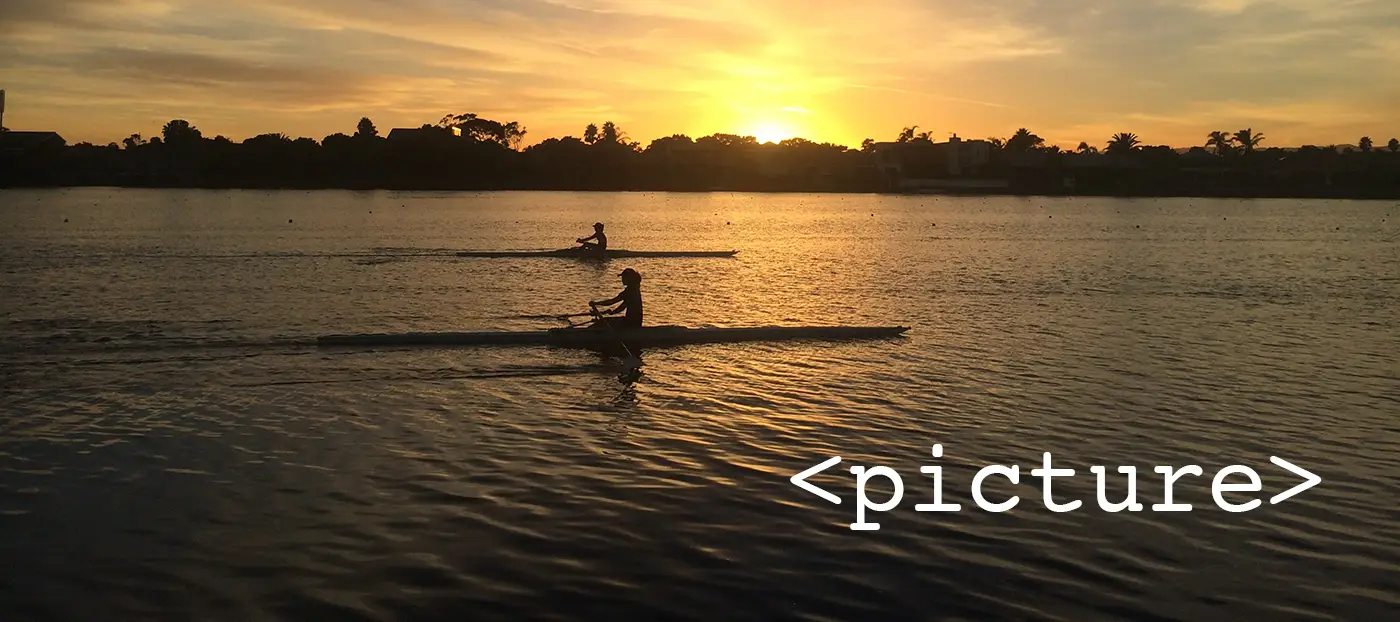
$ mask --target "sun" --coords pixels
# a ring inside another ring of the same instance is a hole
[[[759,143],[777,143],[794,136],[793,132],[788,128],[778,124],[772,123],[764,123],[754,127],[752,134]]]

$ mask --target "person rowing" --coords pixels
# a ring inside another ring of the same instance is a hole
[[[619,274],[621,281],[624,285],[623,291],[616,296],[606,300],[589,302],[589,306],[595,310],[599,307],[620,303],[617,307],[611,309],[599,311],[599,321],[606,321],[610,327],[620,330],[641,328],[643,324],[643,304],[640,290],[641,280],[640,274],[632,268],[627,268]],[[605,315],[615,315],[625,313],[624,317],[601,317]]]
[[[584,238],[580,238],[576,240],[580,245],[580,250],[602,253],[606,251],[607,247],[607,239],[604,233],[604,227],[603,223],[599,222],[593,225],[594,229],[594,234]]]

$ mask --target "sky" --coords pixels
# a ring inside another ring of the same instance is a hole
[[[909,124],[934,133],[934,139],[1006,137],[1022,126],[1067,149],[1084,141],[1100,146],[1115,132],[1134,132],[1145,144],[1200,145],[1210,131],[1251,128],[1266,135],[1265,146],[1352,144],[1364,134],[1383,144],[1400,130],[1400,0],[336,0],[3,0],[0,4],[0,88],[8,91],[4,126],[17,130],[54,130],[70,141],[106,144],[136,132],[151,137],[171,118],[187,119],[205,133],[239,140],[270,131],[319,139],[336,132],[353,133],[358,118],[368,115],[382,131],[431,123],[450,113],[469,112],[526,126],[526,144],[564,135],[582,136],[584,125],[612,120],[632,139],[643,143],[679,132],[696,137],[724,131],[772,140],[794,136],[855,146],[867,137],[890,141]]]

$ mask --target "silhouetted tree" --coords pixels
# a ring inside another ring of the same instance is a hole
[[[175,145],[182,145],[196,143],[203,138],[201,132],[187,121],[180,119],[175,119],[164,125],[162,129],[162,135],[166,144]]]
[[[1006,151],[1014,153],[1025,153],[1043,145],[1044,139],[1032,133],[1027,128],[1019,128],[1012,137],[1006,140],[1004,147]]]
[[[694,141],[689,137],[683,134],[676,134],[671,136],[654,139],[645,149],[646,152],[654,152],[663,150],[675,144],[693,145]]]
[[[1224,156],[1227,152],[1232,153],[1235,151],[1234,145],[1234,137],[1225,131],[1212,131],[1208,136],[1206,146],[1214,148],[1217,155]]]
[[[623,142],[623,136],[613,121],[606,121],[601,130],[600,141],[607,143],[619,143]]]
[[[463,137],[476,142],[489,142],[497,144],[508,149],[517,149],[522,141],[526,131],[519,123],[514,121],[505,123],[483,118],[473,113],[464,113],[455,115],[446,115],[439,122],[439,127],[446,128],[456,128],[461,131]]]
[[[777,142],[777,146],[783,149],[783,152],[788,154],[806,152],[824,151],[833,152],[844,152],[849,150],[847,146],[830,143],[820,143],[807,139],[799,137],[794,137]]]
[[[591,124],[585,129],[585,137],[584,142],[588,144],[608,147],[619,146],[627,147],[633,151],[641,152],[641,144],[630,140],[626,135],[613,121],[606,121],[600,130],[597,125]],[[591,143],[588,136],[592,133]]]
[[[697,144],[717,144],[723,147],[748,147],[757,146],[758,142],[756,138],[752,136],[742,136],[731,134],[722,134],[718,133],[695,140]]]
[[[284,134],[278,133],[267,133],[246,139],[241,143],[244,145],[262,145],[290,143],[291,139]]]
[[[1261,144],[1265,137],[1262,133],[1255,134],[1250,127],[1236,132],[1233,136],[1234,140],[1238,143],[1244,154],[1251,154],[1259,144]]]
[[[358,138],[365,139],[375,138],[379,135],[378,131],[374,123],[367,117],[362,117],[358,122],[356,131],[354,136]]]
[[[368,118],[361,118],[353,137],[339,132],[318,141],[269,132],[235,144],[222,135],[209,140],[185,120],[172,120],[148,143],[136,133],[107,148],[81,143],[68,147],[61,158],[20,158],[8,150],[0,155],[0,185],[103,184],[172,187],[472,189],[837,191],[888,191],[892,178],[873,164],[874,139],[862,140],[859,153],[844,146],[796,137],[761,146],[753,135],[717,134],[695,139],[679,134],[653,140],[644,152],[614,122],[588,125],[584,141],[574,137],[550,138],[517,154],[525,132],[517,122],[500,122],[466,113],[448,115],[405,140],[385,141]],[[1135,167],[1076,167],[1083,161],[1059,158],[1063,151],[1022,127],[1008,140],[993,138],[991,159],[970,174],[1007,179],[1011,193],[1054,193],[1209,196],[1287,196],[1400,198],[1400,139],[1391,139],[1385,148],[1362,136],[1357,148],[1308,146],[1295,150],[1260,147],[1263,136],[1250,130],[1210,132],[1206,142],[1184,154],[1165,146],[1146,146],[1132,133],[1116,133],[1105,150],[1115,154],[1131,153]],[[942,176],[947,170],[946,153],[910,146],[895,153],[902,163],[899,174],[907,179]],[[930,145],[933,133],[911,126],[900,130],[899,142]],[[1082,155],[1099,152],[1085,141],[1074,150]],[[1248,160],[1217,156],[1248,153]],[[1077,180],[1072,187],[1062,183],[1069,175]],[[144,144],[179,146],[146,149]]]
[[[505,146],[513,150],[519,150],[527,131],[519,122],[511,121],[502,125],[502,134],[505,139]]]
[[[352,140],[352,137],[342,133],[337,133],[324,137],[320,143],[325,147],[337,146],[338,147],[346,145],[346,141]]]
[[[1132,152],[1140,144],[1140,140],[1136,134],[1128,132],[1121,132],[1113,135],[1108,143],[1106,147],[1106,152],[1112,154],[1124,154]]]

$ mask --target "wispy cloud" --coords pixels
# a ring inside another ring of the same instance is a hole
[[[370,115],[383,127],[428,123],[449,112],[472,111],[525,123],[532,139],[578,132],[585,123],[611,118],[640,140],[672,133],[742,132],[780,124],[813,139],[857,144],[865,136],[888,137],[910,124],[971,136],[1006,135],[1023,125],[1054,141],[1100,143],[1113,131],[1136,131],[1147,143],[1197,144],[1210,129],[1264,125],[1272,143],[1351,142],[1361,134],[1400,133],[1388,108],[1400,82],[1400,3],[1393,0],[992,0],[895,0],[861,3],[834,0],[434,0],[8,0],[0,4],[0,66],[9,94],[8,126],[57,129],[72,140],[108,141],[135,131],[150,133],[171,117],[188,118],[208,133],[242,137],[270,130],[317,137],[351,129],[360,115]]]

